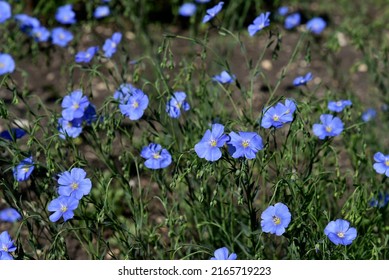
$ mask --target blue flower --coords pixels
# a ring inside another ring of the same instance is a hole
[[[280,16],[284,16],[288,13],[289,9],[287,6],[282,6],[278,8],[277,12]]]
[[[153,143],[150,143],[149,145],[142,148],[141,152],[141,156],[145,159],[146,159],[145,164],[146,167],[150,169],[158,169],[165,168],[171,164],[172,160],[172,158],[170,154],[166,149],[162,149],[161,145]]]
[[[200,158],[204,158],[209,161],[216,161],[221,158],[222,154],[220,150],[229,139],[229,137],[224,134],[224,126],[220,124],[213,124],[211,130],[207,130],[204,135],[200,142],[195,145],[195,151]]]
[[[349,222],[345,220],[339,219],[335,220],[337,221],[332,221],[328,224],[324,230],[324,232],[330,240],[332,242],[336,245],[350,245],[357,236],[357,231],[355,228],[351,227]]]
[[[185,111],[189,111],[190,107],[189,103],[185,100],[186,96],[185,92],[175,92],[173,97],[170,99],[166,105],[166,111],[170,117],[174,118],[178,118],[180,116],[181,112],[181,108]]]
[[[248,159],[254,159],[258,151],[263,149],[263,144],[262,139],[257,133],[253,132],[238,132],[240,133],[230,132],[229,135],[230,139],[227,143],[229,152],[233,158],[237,158],[244,157]]]
[[[91,125],[92,123],[93,122],[97,120],[98,118],[96,111],[95,105],[91,104],[89,104],[89,106],[85,109],[83,118],[82,118],[86,123],[87,125]]]
[[[221,10],[224,4],[224,2],[219,2],[217,5],[212,8],[208,9],[207,8],[206,15],[204,17],[202,22],[205,23],[209,21],[215,17]]]
[[[83,128],[82,127],[82,123],[83,119],[81,118],[74,119],[70,121],[66,120],[63,118],[59,118],[58,121],[58,129],[60,138],[65,139],[67,138],[65,137],[77,138],[81,133]]]
[[[11,55],[7,54],[1,54],[0,52],[0,75],[4,75],[5,74],[14,72],[15,68],[15,63]]]
[[[269,127],[279,128],[283,126],[285,124],[293,121],[293,115],[296,109],[296,105],[294,101],[290,99],[286,99],[285,101],[285,105],[280,102],[278,103],[274,106],[269,108],[265,108],[263,111],[263,115],[261,123],[262,128],[271,128]]]
[[[261,223],[262,231],[268,233],[275,234],[280,237],[285,231],[285,228],[287,228],[291,220],[291,214],[288,208],[285,204],[281,203],[277,203],[273,206],[269,206],[261,215]]]
[[[66,47],[69,42],[73,39],[73,34],[69,31],[61,27],[57,27],[57,28],[52,29],[52,43],[61,47]]]
[[[138,89],[135,88],[131,93],[126,102],[127,103],[123,103],[119,104],[119,108],[121,112],[124,116],[126,116],[131,120],[137,120],[141,118],[143,116],[144,112],[148,105],[149,101],[148,97],[142,90]]]
[[[92,60],[94,56],[98,51],[99,47],[97,46],[91,46],[93,47],[89,47],[86,51],[79,51],[75,56],[75,62],[80,63],[88,63]]]
[[[105,17],[108,17],[106,16],[110,15],[110,10],[109,6],[98,6],[95,10],[93,15],[94,15],[95,18],[98,19]]]
[[[12,208],[6,208],[0,211],[0,220],[6,222],[12,223],[17,221],[21,219],[22,218],[18,211],[16,209]]]
[[[113,54],[116,53],[118,44],[120,43],[122,38],[122,34],[119,32],[115,32],[112,36],[112,37],[106,40],[103,46],[104,55],[109,58],[112,57]]]
[[[34,169],[34,163],[31,155],[31,157],[23,159],[17,166],[13,168],[13,171],[14,179],[18,181],[19,182],[28,180],[28,179],[33,171]]]
[[[339,112],[343,111],[345,107],[353,105],[351,104],[353,103],[349,100],[341,100],[337,101],[330,101],[328,104],[328,108],[330,111]]]
[[[375,170],[378,174],[385,174],[388,178],[389,176],[389,155],[385,155],[382,153],[381,152],[377,152],[376,154],[375,152],[374,158],[375,162],[373,166]]]
[[[196,10],[196,5],[192,3],[184,3],[179,7],[178,14],[185,17],[189,17],[195,14]]]
[[[326,138],[327,137],[333,137],[338,135],[343,131],[344,125],[340,118],[332,116],[333,115],[327,114],[323,114],[320,116],[321,124],[314,124],[313,127],[313,132],[318,138],[322,140]]]
[[[132,86],[132,85],[128,83],[123,83],[125,84],[121,84],[117,90],[115,91],[113,96],[116,101],[117,99],[120,103],[124,104],[127,103],[128,100],[132,93],[136,88]]]
[[[254,20],[253,24],[250,24],[248,27],[248,31],[250,36],[254,36],[257,32],[270,25],[270,21],[269,17],[271,13],[269,12],[265,12],[267,13],[262,13],[257,17]]]
[[[49,216],[50,221],[53,222],[57,222],[62,216],[65,222],[70,219],[74,218],[74,210],[77,209],[79,202],[80,201],[72,196],[59,196],[59,197],[51,201],[48,206],[48,211],[53,212],[55,212]]]
[[[46,28],[42,26],[40,26],[32,28],[31,32],[31,36],[33,37],[36,42],[44,42],[48,41],[48,40],[50,36],[50,31]]]
[[[7,231],[5,231],[0,234],[0,260],[13,260],[13,258],[10,252],[14,252],[16,249],[16,247],[13,240],[11,238]]]
[[[7,20],[12,17],[11,7],[8,3],[4,1],[0,1],[0,24],[5,22]]]
[[[26,133],[27,132],[20,128],[11,128],[10,130],[6,130],[1,132],[0,134],[0,138],[2,138],[10,141],[14,141],[14,140],[22,138]]]
[[[33,17],[29,16],[25,14],[18,14],[14,16],[15,20],[17,21],[20,26],[20,29],[24,32],[28,34],[30,34],[31,30],[40,26],[40,24],[39,20]]]
[[[68,95],[64,97],[64,98],[61,105],[63,109],[62,112],[62,117],[66,120],[70,121],[74,119],[81,118],[83,117],[85,110],[89,105],[90,104],[87,97],[83,95],[82,91],[80,90],[75,90]]]
[[[71,196],[79,200],[85,195],[89,195],[92,185],[90,178],[86,178],[86,173],[83,169],[79,168],[73,168],[69,171],[66,171],[60,174],[58,181],[59,187],[58,191],[59,195],[64,196]]]
[[[311,80],[312,80],[313,77],[310,71],[309,73],[308,73],[304,76],[299,76],[295,78],[293,82],[294,86],[298,86],[305,85]]]
[[[55,15],[55,19],[59,22],[63,24],[72,24],[76,22],[75,16],[75,12],[72,9],[72,5],[70,4],[69,4],[59,7],[58,8]]]
[[[377,197],[370,200],[369,205],[372,207],[376,207],[381,208],[385,207],[388,204],[389,200],[389,193],[380,192]]]
[[[301,15],[298,13],[294,13],[289,15],[285,18],[284,25],[284,27],[287,29],[291,29],[299,25],[301,21]]]
[[[228,72],[224,71],[222,71],[219,75],[215,75],[212,80],[223,84],[229,84],[233,83],[236,78],[236,76],[234,75],[231,76]]]
[[[315,34],[320,34],[325,29],[327,24],[326,23],[323,19],[319,17],[315,17],[308,21],[306,25],[307,30]]]
[[[225,246],[214,251],[214,257],[211,258],[211,260],[235,260],[237,259],[237,255],[234,253],[229,254],[229,251]]]
[[[365,123],[366,122],[370,121],[376,117],[377,113],[375,109],[371,108],[368,109],[362,113],[362,119]]]

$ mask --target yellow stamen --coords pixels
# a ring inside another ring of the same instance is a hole
[[[30,167],[23,167],[22,170],[25,174],[26,173],[29,171]]]
[[[273,216],[273,221],[275,225],[279,225],[281,222],[280,218],[276,216]]]
[[[342,107],[342,103],[343,102],[340,101],[336,102],[336,105],[340,107],[341,105]]]
[[[213,138],[210,142],[210,144],[213,148],[214,147],[218,144],[217,143]]]
[[[332,127],[330,126],[326,126],[326,128],[325,128],[327,132],[331,132],[332,131]]]
[[[133,108],[138,108],[139,107],[139,103],[136,101],[134,101],[132,105]]]
[[[345,236],[343,232],[338,232],[337,235],[338,237],[343,238],[345,237],[343,236]]]
[[[2,251],[7,252],[8,252],[8,248],[5,244],[4,246],[3,244]]]
[[[385,161],[385,165],[389,167],[389,159]]]
[[[78,189],[79,184],[74,182],[74,183],[71,184],[71,188],[74,190]]]
[[[273,118],[274,121],[278,121],[279,120],[279,116],[278,115],[274,115]]]
[[[67,209],[67,206],[63,205],[61,207],[61,212],[63,212],[63,213],[67,211],[68,207]]]
[[[247,148],[249,145],[249,141],[247,140],[243,140],[242,142],[242,146],[245,148]]]
[[[154,159],[158,159],[162,157],[161,156],[159,153],[154,153],[153,156]]]
[[[61,40],[65,39],[65,36],[62,32],[59,36],[59,37]]]
[[[73,107],[74,109],[78,109],[80,107],[78,103],[76,101],[74,104],[73,102]]]

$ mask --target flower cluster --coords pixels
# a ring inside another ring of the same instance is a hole
[[[284,105],[280,102],[276,104],[276,105],[272,107],[268,107],[263,110],[263,115],[261,123],[262,128],[268,128],[272,127],[276,128],[280,128],[285,124],[293,121],[293,115],[296,109],[296,105],[294,101],[290,99],[286,99]]]
[[[254,159],[258,151],[263,149],[263,144],[262,139],[257,133],[253,132],[237,132],[239,133],[232,132],[228,135],[224,134],[224,126],[220,124],[213,124],[211,130],[209,128],[206,132],[200,142],[197,143],[194,148],[196,153],[200,158],[204,158],[208,161],[216,161],[220,159],[222,155],[221,149],[226,143],[229,152],[233,158],[239,158],[243,157],[249,159]]]
[[[74,168],[69,171],[66,171],[59,175],[58,182],[59,186],[58,191],[59,197],[51,201],[48,206],[48,210],[51,212],[55,212],[49,216],[50,222],[57,222],[62,216],[65,222],[70,219],[74,217],[74,210],[77,209],[80,200],[84,195],[88,195],[91,190],[92,184],[90,179],[86,177],[86,173],[83,169],[79,168]]]
[[[63,109],[62,112],[62,117],[58,119],[58,125],[59,135],[63,140],[67,136],[72,138],[76,138],[81,134],[83,127],[83,123],[89,124],[93,121],[97,119],[96,111],[94,105],[90,103],[87,97],[83,95],[82,90],[75,90],[68,95],[64,97],[61,105]]]
[[[114,98],[119,101],[119,108],[122,114],[127,117],[131,120],[139,120],[143,116],[144,112],[148,106],[149,102],[148,96],[140,89],[136,88],[129,84],[123,84],[114,92]]]

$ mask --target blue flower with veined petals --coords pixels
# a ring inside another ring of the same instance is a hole
[[[73,24],[76,22],[75,13],[72,9],[72,4],[68,4],[63,6],[58,7],[57,12],[56,10],[55,18],[59,23],[66,24]]]
[[[63,108],[62,113],[62,117],[66,120],[70,121],[74,119],[81,118],[83,117],[85,110],[89,105],[90,104],[87,97],[83,95],[82,91],[80,90],[76,90],[72,92],[69,95],[65,96],[61,104],[62,108]]]
[[[73,40],[73,34],[69,31],[61,27],[57,27],[57,28],[52,29],[51,35],[52,39],[52,43],[61,47],[65,47],[67,46],[69,42]]]
[[[250,36],[254,36],[257,32],[270,25],[270,21],[269,17],[271,13],[269,12],[265,12],[267,13],[262,13],[257,17],[254,20],[252,25],[251,23],[248,27],[248,31]]]
[[[224,4],[224,2],[219,2],[217,5],[207,10],[202,22],[205,23],[211,20],[212,19],[221,11]]]
[[[378,153],[375,153],[374,158],[375,162],[373,166],[375,170],[378,174],[385,174],[388,178],[389,176],[389,155],[384,155],[384,154],[380,152],[376,152]]]
[[[269,206],[261,215],[261,223],[262,231],[268,233],[276,234],[277,236],[281,236],[285,232],[285,228],[287,228],[291,220],[291,214],[288,208],[285,204],[281,203],[277,203],[273,206]]]
[[[103,6],[100,6],[96,7],[96,8],[93,15],[94,15],[95,18],[98,19],[106,17],[110,15],[110,10],[109,6],[105,6],[107,5]]]
[[[142,90],[135,88],[134,88],[131,93],[127,100],[125,104],[119,104],[119,108],[122,114],[127,117],[131,120],[136,120],[140,119],[143,115],[145,110],[148,106],[149,101],[148,97]]]
[[[293,84],[293,85],[297,87],[298,86],[305,85],[311,80],[312,80],[313,77],[311,72],[308,73],[304,76],[299,76],[294,79]]]
[[[362,113],[362,119],[365,123],[366,122],[373,120],[376,117],[377,113],[375,109],[371,108],[368,109]]]
[[[300,24],[301,20],[301,15],[298,13],[295,13],[291,14],[286,17],[285,16],[284,26],[286,29],[290,29],[294,28]]]
[[[17,166],[13,168],[13,171],[14,179],[18,181],[19,182],[28,180],[28,179],[33,171],[34,169],[34,163],[32,157],[31,155],[31,157],[23,159]]]
[[[74,210],[78,208],[79,200],[72,196],[59,196],[59,197],[51,201],[48,205],[48,211],[53,212],[55,212],[49,216],[49,220],[52,222],[57,222],[62,216],[65,222],[70,219],[74,218]]]
[[[179,7],[178,14],[185,17],[189,17],[195,14],[196,10],[197,9],[195,4],[191,3],[184,3]]]
[[[162,149],[161,145],[153,143],[151,143],[147,146],[143,147],[143,148],[141,152],[141,156],[145,159],[146,159],[145,164],[146,167],[150,169],[158,169],[165,168],[171,164],[172,160],[172,158],[170,154],[166,149]]]
[[[6,231],[5,231],[0,234],[0,260],[13,260],[13,258],[10,252],[14,252],[17,249],[15,245],[8,232]]]
[[[214,257],[211,258],[211,260],[235,260],[237,259],[237,255],[234,253],[229,254],[229,252],[228,248],[224,247],[223,247],[214,251]]]
[[[14,72],[15,68],[15,63],[11,55],[7,54],[1,54],[0,52],[0,75],[2,75]]]
[[[321,124],[314,124],[313,127],[313,132],[318,138],[322,140],[326,138],[327,137],[332,137],[337,136],[343,131],[344,125],[340,118],[332,116],[333,115],[328,114],[324,114],[320,116]]]
[[[92,187],[91,179],[86,178],[86,173],[83,169],[79,168],[73,168],[69,171],[66,171],[60,174],[58,181],[59,187],[58,191],[59,195],[66,196],[71,196],[79,200],[85,195],[89,194]]]
[[[174,118],[178,118],[181,114],[181,109],[185,110],[183,111],[187,111],[191,108],[189,104],[186,100],[186,96],[185,92],[178,91],[180,92],[175,92],[173,96],[168,102],[166,105],[166,111],[170,117]]]
[[[43,26],[38,26],[40,27],[36,27],[32,28],[31,32],[31,36],[33,37],[36,42],[45,42],[49,40],[50,35],[51,35],[49,30]]]
[[[204,158],[209,161],[216,161],[221,158],[222,154],[220,148],[223,147],[225,143],[229,140],[229,136],[224,133],[224,126],[220,124],[213,124],[211,130],[207,130],[200,142],[195,145],[195,151],[200,158]]]
[[[345,107],[353,105],[351,104],[353,103],[349,100],[341,100],[337,101],[330,101],[328,104],[328,108],[330,111],[339,112],[343,111]]]
[[[290,99],[286,99],[284,105],[280,102],[278,103],[274,106],[269,108],[265,108],[263,111],[263,115],[261,123],[262,128],[268,128],[272,127],[276,128],[280,128],[285,124],[293,121],[293,115],[296,109],[296,105],[294,101]]]
[[[17,221],[21,219],[22,218],[18,211],[15,209],[10,207],[2,210],[0,210],[0,221],[2,221],[12,223]]]
[[[337,219],[336,221],[332,221],[328,224],[324,230],[325,235],[336,245],[350,245],[357,236],[357,231],[354,227],[350,227],[350,223],[348,221],[341,219]]]
[[[253,132],[240,132],[236,133],[232,131],[229,135],[230,139],[227,143],[229,152],[233,158],[237,158],[244,157],[248,159],[254,159],[258,151],[263,149],[263,144],[262,139],[257,133]]]
[[[111,58],[114,53],[116,53],[118,44],[120,43],[122,38],[122,34],[119,32],[115,32],[112,36],[111,38],[106,39],[106,40],[103,46],[104,55],[109,58]]]
[[[236,78],[236,76],[235,75],[231,75],[226,71],[222,71],[219,75],[215,75],[212,80],[223,84],[229,84],[233,83]]]
[[[26,136],[26,131],[20,128],[11,128],[10,130],[6,130],[1,132],[0,134],[0,138],[7,139],[5,140],[13,141],[22,138],[25,134]]]
[[[11,8],[10,4],[4,1],[0,1],[0,24],[5,22],[6,21],[10,18],[11,18],[12,14]]]
[[[98,52],[99,48],[98,46],[91,46],[93,47],[89,47],[86,51],[79,51],[75,56],[75,62],[78,63],[88,63],[93,59],[94,55]]]
[[[321,17],[316,17],[314,18],[313,18],[306,23],[306,26],[307,30],[317,35],[323,32],[324,29],[326,28],[327,24]]]
[[[58,121],[58,129],[60,138],[65,139],[67,138],[65,137],[77,138],[81,133],[83,128],[82,127],[83,118],[77,118],[70,121],[66,120],[63,118],[59,118]]]

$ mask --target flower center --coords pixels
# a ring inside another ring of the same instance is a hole
[[[215,147],[217,144],[216,140],[212,139],[211,141],[210,139],[210,143],[211,147]]]
[[[115,42],[112,42],[111,45],[112,48],[116,48],[117,46]]]
[[[68,127],[66,128],[72,128],[73,126],[71,122],[68,122],[66,126]]]
[[[8,248],[5,244],[4,246],[3,244],[2,251],[7,252],[8,252]]]
[[[63,40],[65,39],[65,36],[62,32],[59,36],[60,39]]]
[[[245,149],[246,148],[249,146],[249,140],[244,140],[242,141],[242,145]]]
[[[35,35],[38,39],[39,38],[41,37],[41,33],[40,32],[36,32]]]
[[[23,167],[22,170],[25,174],[26,173],[29,171],[30,167]]]
[[[389,159],[385,161],[385,165],[389,167]]]
[[[68,209],[66,205],[61,205],[61,212],[63,212],[63,213],[67,211]]]
[[[340,101],[336,102],[336,105],[339,107],[343,106],[342,105],[342,103],[343,102]]]
[[[344,236],[345,236],[343,232],[338,232],[337,235],[339,238],[344,238]]]
[[[138,108],[139,107],[139,103],[136,101],[134,101],[132,105],[133,108]]]
[[[5,67],[5,64],[1,63],[0,64],[0,69]]]
[[[275,225],[279,225],[281,222],[280,218],[276,216],[273,216],[273,221]]]
[[[330,126],[326,126],[325,129],[327,132],[331,132],[332,131],[332,127]]]
[[[78,103],[76,102],[74,103],[73,104],[73,108],[76,110],[80,107]]]
[[[154,153],[153,156],[154,159],[158,159],[162,157],[161,156],[159,153]]]
[[[71,188],[74,190],[78,189],[79,185],[78,183],[74,182],[71,184]]]
[[[279,116],[278,115],[274,115],[273,118],[274,121],[278,121],[279,120]]]

